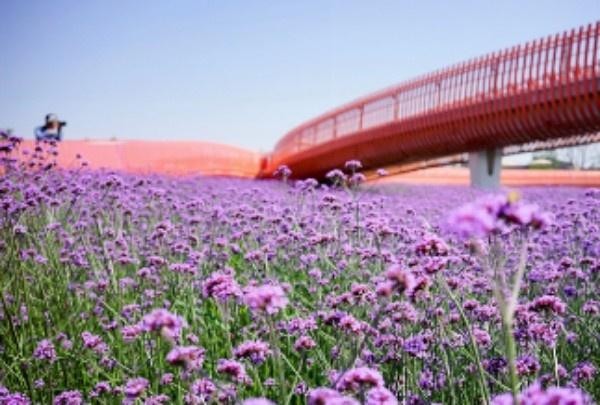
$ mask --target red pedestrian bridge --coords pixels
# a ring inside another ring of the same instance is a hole
[[[383,90],[351,102],[310,120],[293,129],[282,138],[263,162],[262,175],[267,176],[280,165],[287,165],[297,177],[320,177],[333,168],[342,166],[346,160],[359,159],[366,169],[402,164],[406,171],[464,161],[464,153],[470,153],[471,177],[480,176],[479,184],[494,183],[499,177],[500,155],[505,152],[516,153],[525,150],[537,150],[599,141],[600,117],[600,22],[597,22],[463,62]]]
[[[600,141],[600,22],[532,41],[457,64],[360,98],[310,120],[293,129],[278,142],[272,152],[264,156],[234,147],[203,142],[81,141],[62,142],[59,149],[82,153],[92,167],[102,167],[141,172],[155,171],[179,174],[195,173],[267,178],[281,165],[288,165],[296,178],[312,177],[321,178],[331,169],[343,167],[346,160],[359,159],[368,173],[378,168],[393,167],[395,172],[406,172],[463,162],[470,165],[471,184],[485,187],[498,185],[500,180],[501,155],[591,143]],[[74,160],[62,158],[61,165],[69,166]]]

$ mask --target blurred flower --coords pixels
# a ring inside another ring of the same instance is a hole
[[[271,315],[277,313],[287,305],[288,300],[283,290],[280,286],[267,284],[258,287],[250,286],[245,289],[243,299],[244,303],[253,310],[259,312],[264,312]]]
[[[203,363],[205,351],[203,348],[195,346],[187,346],[185,347],[175,347],[168,353],[166,358],[167,362],[173,365],[179,365],[184,367],[189,370],[195,370],[200,369]]]
[[[292,173],[288,166],[284,165],[280,165],[275,171],[273,174],[274,177],[279,178],[286,179],[290,177]]]
[[[44,339],[39,342],[35,350],[34,349],[33,357],[40,360],[46,360],[52,363],[56,360],[56,353],[55,348],[52,342],[48,339]]]
[[[366,397],[365,405],[397,405],[398,401],[392,392],[382,386],[377,388],[373,388],[368,391]]]
[[[228,375],[238,382],[246,382],[248,378],[244,366],[240,363],[234,360],[224,359],[219,359],[216,369],[218,373]]]
[[[234,356],[237,358],[247,358],[251,360],[255,364],[262,364],[271,353],[271,351],[268,344],[264,342],[260,341],[248,341],[242,343],[234,349]]]
[[[508,393],[499,395],[492,399],[492,405],[569,405],[593,405],[592,399],[582,391],[570,388],[550,387],[544,390],[539,383],[535,383],[522,391],[518,397],[519,404],[514,404],[512,394]]]
[[[346,161],[344,166],[345,168],[346,169],[351,171],[354,172],[363,168],[362,163],[358,160],[348,160],[350,161]]]
[[[546,227],[551,221],[549,214],[541,211],[537,205],[528,204],[518,200],[513,194],[507,195],[490,195],[479,199],[472,203],[464,205],[451,213],[447,222],[449,230],[464,238],[483,237],[495,232],[503,232],[509,225],[528,226],[534,229],[540,229]]]
[[[83,399],[82,394],[78,391],[75,390],[71,391],[67,391],[63,392],[54,398],[53,405],[78,405],[83,404]]]
[[[166,309],[154,309],[150,314],[145,315],[140,323],[146,331],[159,331],[163,337],[170,341],[176,341],[180,336],[181,330],[187,326],[187,324],[183,318],[166,310]]]
[[[211,297],[220,302],[224,302],[233,297],[236,297],[240,295],[240,289],[232,274],[220,272],[213,272],[202,284],[202,293],[205,298]]]
[[[388,283],[384,282],[378,286],[379,293],[383,295],[381,291],[384,286],[400,293],[408,293],[414,288],[415,284],[415,279],[411,272],[405,269],[399,265],[391,265],[388,269],[384,274],[388,281]]]
[[[310,336],[304,335],[303,335],[296,340],[294,344],[294,348],[299,352],[307,351],[317,346],[317,344]]]
[[[346,182],[347,177],[341,170],[337,169],[333,169],[327,173],[325,177],[330,181],[336,184],[342,184]]]
[[[573,381],[577,384],[588,381],[592,381],[597,372],[597,368],[590,362],[582,362],[576,365],[576,366],[571,372],[571,376]]]
[[[382,168],[378,168],[380,169],[377,169],[376,174],[380,177],[384,177],[388,175],[389,174],[387,170]]]
[[[564,315],[566,310],[566,305],[559,297],[552,295],[545,295],[535,299],[531,302],[530,307],[533,311],[540,311],[544,310],[552,312],[557,315]]]
[[[275,405],[275,403],[265,398],[249,398],[251,399],[247,399],[242,402],[242,405]]]
[[[81,339],[82,337],[84,347],[90,349],[99,354],[103,354],[108,350],[108,346],[105,344],[100,336],[92,334],[87,331],[81,332]]]
[[[359,405],[359,402],[352,398],[344,396],[337,391],[329,388],[316,388],[308,391],[308,405]]]
[[[138,378],[133,378],[128,380],[124,388],[123,392],[127,398],[132,399],[137,398],[143,394],[145,390],[149,387],[149,383],[147,379],[140,377],[136,377]]]
[[[348,370],[344,373],[337,383],[336,388],[341,391],[348,391],[357,392],[362,389],[373,387],[383,387],[384,383],[382,376],[377,370],[366,367],[359,367]]]

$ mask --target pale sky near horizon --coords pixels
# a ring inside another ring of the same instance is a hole
[[[65,132],[66,139],[117,139],[208,140],[264,151],[270,150],[281,136],[302,122],[352,99],[462,60],[592,22],[600,17],[600,0],[414,1],[317,1],[90,1],[68,0],[44,1],[0,0],[0,53],[0,128],[13,128],[17,134],[31,139],[34,126],[42,124],[44,114],[52,112],[69,122]]]

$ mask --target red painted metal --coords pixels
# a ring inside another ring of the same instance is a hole
[[[393,164],[421,167],[423,162],[443,162],[445,157],[477,150],[551,141],[573,136],[576,141],[600,130],[600,21],[594,23],[473,59],[383,90],[351,102],[302,124],[285,135],[265,159],[261,175],[267,177],[281,164],[289,165],[296,177],[319,177],[350,159],[360,159],[366,168],[384,167]]]

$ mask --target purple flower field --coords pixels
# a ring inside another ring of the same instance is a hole
[[[43,145],[28,154],[29,163],[17,163],[7,157],[22,152],[7,140],[2,144],[5,168],[0,183],[0,404],[166,403],[325,404],[591,404],[600,397],[600,275],[600,189],[531,188],[488,195],[467,188],[362,185],[359,161],[329,175],[329,184],[288,180],[289,172],[280,169],[280,181],[251,181],[209,178],[177,178],[81,170],[64,172],[52,168],[53,145]]]

